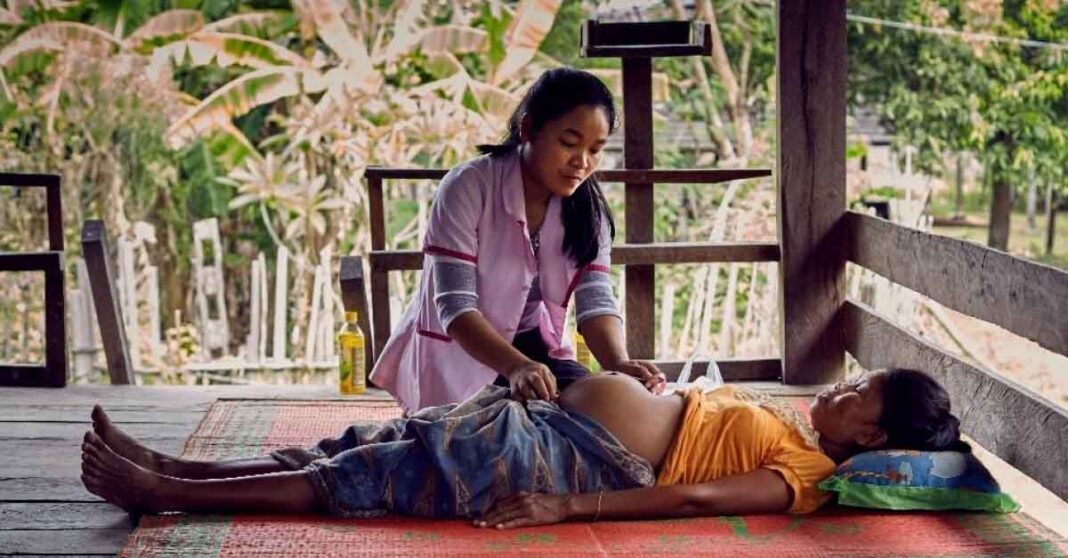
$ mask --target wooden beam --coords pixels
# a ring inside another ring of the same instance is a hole
[[[394,179],[439,179],[443,178],[449,169],[433,168],[397,168],[368,166],[364,172],[364,177],[369,181],[373,180]]]
[[[388,273],[375,269],[373,257],[371,259],[371,273],[370,278],[373,331],[371,332],[374,352],[373,357],[375,362],[379,358],[389,337],[391,328]],[[371,229],[372,250],[377,251],[385,250],[385,213],[382,182],[384,178],[392,178],[388,175],[392,169],[373,169],[382,172],[372,172],[372,168],[365,171],[369,193],[369,218]],[[437,178],[436,174],[425,178]]]
[[[388,279],[388,272],[376,270],[373,253],[370,259],[372,269],[371,274],[371,305],[373,309],[372,316],[373,329],[372,338],[374,345],[374,359],[376,363],[383,351],[392,329]],[[421,268],[421,253],[419,257]]]
[[[634,169],[602,170],[595,173],[598,180],[604,182],[670,183],[694,184],[699,183],[718,183],[772,176],[771,169],[754,169]]]
[[[49,250],[61,252],[64,250],[64,242],[62,200],[60,176],[55,176],[53,180],[49,180],[46,189],[46,206],[49,246]]]
[[[102,220],[86,220],[83,226],[81,239],[86,268],[90,284],[109,375],[112,384],[134,384],[133,371],[126,335],[121,316],[109,255],[107,234]]]
[[[652,59],[640,58],[623,58],[622,69],[624,100],[624,160],[626,169],[652,169],[654,162],[652,107]],[[644,359],[653,358],[655,350],[655,268],[651,265],[633,265],[627,267],[624,273],[626,291],[625,308],[627,349],[631,358]],[[652,243],[654,239],[654,207],[653,184],[649,182],[628,181],[625,185],[625,234],[627,243],[634,244]]]
[[[67,383],[68,369],[66,318],[66,300],[64,257],[63,252],[58,250],[56,260],[44,270],[45,276],[45,307],[46,367],[47,387],[65,387]],[[50,240],[50,245],[62,247],[62,224],[60,220],[59,241],[53,236]],[[52,208],[49,207],[50,230],[52,221]]]
[[[599,22],[595,20],[587,20],[582,24],[580,36],[581,56],[586,57],[616,57],[627,58],[640,57],[644,58],[710,55],[712,50],[711,31],[709,23],[688,21],[610,22]]]
[[[20,364],[5,364],[0,366],[0,386],[9,387],[54,387],[48,373],[48,367],[44,365]]]
[[[42,272],[44,276],[45,361],[44,366],[26,364],[0,365],[0,385],[30,387],[64,387],[67,381],[68,367],[66,335],[66,320],[64,258],[62,251],[47,251],[45,252],[15,253],[0,254],[0,272]]]
[[[725,382],[754,381],[779,381],[781,377],[781,360],[776,358],[768,359],[720,359],[716,361]],[[654,360],[654,362],[667,377],[669,381],[676,381],[686,361],[668,360]],[[708,360],[694,361],[691,373],[691,380],[706,373],[708,365]]]
[[[718,183],[773,176],[771,169],[752,168],[750,169],[616,169],[595,171],[595,176],[600,182],[678,183],[685,184],[710,183]],[[442,179],[449,169],[395,168],[377,167],[368,167],[365,171],[365,178],[369,181],[391,179],[422,179],[431,180]]]
[[[365,350],[366,360],[366,371],[368,376],[372,370],[375,360],[373,337],[370,325],[367,296],[365,285],[362,257],[358,256],[341,256],[340,261],[339,283],[344,311],[355,311],[359,313],[358,322],[366,337],[365,347],[371,350]]]
[[[834,230],[845,210],[846,20],[845,0],[782,0],[778,2],[777,82],[779,149],[777,164],[778,232],[782,251],[780,301],[783,318],[780,323],[784,383],[793,384],[829,383],[844,376],[844,356],[841,337],[833,328],[833,317],[843,301],[845,238]]]
[[[612,265],[705,263],[712,262],[751,262],[778,261],[780,253],[777,243],[745,242],[716,243],[692,242],[673,243],[631,244],[617,245],[612,248]]]
[[[904,330],[862,303],[849,299],[845,303],[838,317],[845,334],[846,348],[863,367],[870,370],[890,367],[913,368],[929,373],[945,387],[951,397],[954,413],[961,421],[963,430],[985,448],[1040,483],[1063,499],[1068,500],[1068,470],[1062,457],[1068,454],[1068,411],[1016,382],[960,360],[947,352]]]
[[[377,177],[369,177],[367,181],[368,185],[369,201],[369,219],[371,231],[372,250],[381,250],[385,249],[385,211],[383,199],[382,179]]]
[[[0,253],[0,272],[23,272],[44,271],[53,267],[62,268],[62,252],[46,251],[44,252],[34,252]]]
[[[58,188],[60,184],[60,176],[53,174],[13,173],[0,173],[0,186],[29,187]]]
[[[1063,355],[1068,355],[1068,272],[1022,259],[978,244],[911,229],[874,217],[850,211],[845,218],[852,241],[848,259],[894,282],[925,295],[946,306],[963,313],[998,325]]]
[[[779,260],[779,249],[777,244],[754,242],[736,242],[732,243],[664,243],[615,245],[612,249],[612,265],[684,264],[691,263],[726,262],[770,262]],[[422,268],[423,252],[416,250],[397,250],[391,251],[372,252],[369,256],[372,273],[402,270],[417,270]]]

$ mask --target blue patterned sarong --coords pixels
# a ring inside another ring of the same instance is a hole
[[[531,401],[524,405],[508,398],[508,389],[490,385],[463,403],[424,409],[408,418],[352,425],[340,437],[324,439],[311,449],[284,449],[270,454],[291,469],[307,469],[318,496],[332,516],[365,517],[389,512],[430,517],[476,517],[486,512],[497,499],[518,491],[561,494],[606,491],[651,486],[656,478],[650,463],[626,449],[595,420],[544,401]]]

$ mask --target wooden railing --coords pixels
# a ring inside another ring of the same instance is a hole
[[[107,232],[102,220],[86,220],[81,231],[81,239],[84,258],[91,291],[110,381],[114,385],[126,385],[134,383],[134,368],[122,316],[110,254]]]
[[[840,232],[851,240],[846,259],[957,311],[1000,326],[1061,355],[1068,355],[1068,272],[1018,258],[980,245],[911,229],[878,218],[847,211]],[[838,326],[843,334],[847,351],[865,368],[904,367],[919,369],[933,374],[947,389],[965,432],[983,446],[1064,499],[1068,499],[1068,469],[1063,461],[1068,452],[1068,411],[1018,383],[960,359],[909,332],[859,301],[848,299],[838,312]],[[1058,370],[1053,373],[1068,374],[1068,370]]]
[[[369,256],[372,325],[371,334],[375,360],[380,355],[391,332],[388,272],[422,269],[423,253],[413,250],[386,250],[385,211],[383,199],[383,182],[388,179],[416,179],[435,180],[445,176],[446,169],[404,169],[371,167],[364,172],[369,191],[372,250]],[[778,262],[780,257],[778,243],[746,242],[704,243],[672,243],[616,244],[612,249],[612,264],[627,266],[648,266],[671,263],[747,262]],[[648,183],[699,183],[708,184],[771,176],[770,170],[762,169],[719,170],[695,169],[674,169],[670,170],[599,170],[596,177],[602,182]],[[730,359],[717,362],[726,380],[777,380],[781,378],[781,363],[779,359]],[[636,317],[628,311],[628,340],[628,345],[635,334],[651,341],[654,329],[652,312],[638,312]],[[644,308],[653,308],[653,293],[651,289],[629,291],[628,297]],[[349,277],[353,289],[357,283],[353,278],[363,270],[352,258],[342,258],[342,268],[351,270],[342,278]],[[682,365],[679,361],[656,361],[671,379],[677,377]],[[359,304],[354,296],[348,295],[352,306]],[[631,346],[632,355],[645,357],[637,351]],[[696,363],[698,367],[707,365],[707,361]]]
[[[48,235],[48,250],[36,252],[0,253],[0,272],[43,272],[45,293],[44,309],[45,321],[45,361],[44,365],[22,364],[12,364],[0,365],[0,385],[18,386],[63,387],[67,383],[66,320],[64,281],[64,249],[60,176],[44,174],[0,174],[0,186],[9,186],[19,188],[45,188]]]

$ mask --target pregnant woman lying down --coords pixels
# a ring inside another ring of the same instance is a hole
[[[101,408],[92,410],[93,427],[82,443],[82,479],[89,491],[133,513],[175,511],[206,513],[324,513],[347,517],[366,517],[389,512],[419,516],[470,518],[479,527],[511,528],[563,521],[813,511],[825,501],[816,485],[834,471],[835,464],[859,452],[882,448],[936,450],[965,448],[945,390],[922,372],[897,369],[877,372],[819,393],[810,406],[811,421],[787,403],[729,384],[707,393],[696,390],[668,396],[653,395],[635,378],[609,372],[575,382],[554,401],[511,401],[505,388],[490,386],[461,404],[426,409],[407,418],[350,426],[340,437],[324,439],[314,447],[284,449],[263,457],[213,462],[190,461],[152,451],[115,427]]]

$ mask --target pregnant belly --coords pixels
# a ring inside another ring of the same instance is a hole
[[[657,396],[652,394],[639,382],[631,377],[616,373],[601,373],[578,381],[572,384],[561,394],[559,403],[563,408],[584,414],[596,420],[617,438],[626,448],[648,460],[657,471],[671,444],[683,411],[683,400],[676,396]]]

